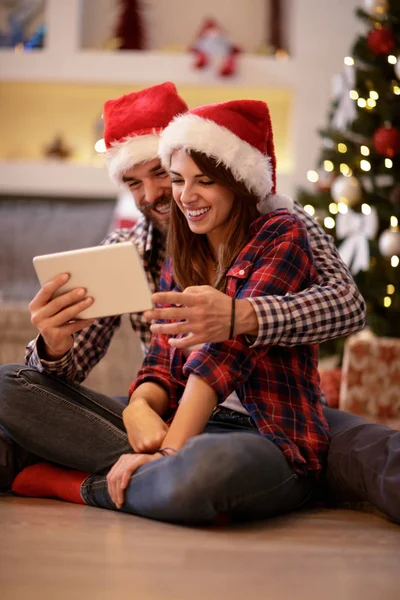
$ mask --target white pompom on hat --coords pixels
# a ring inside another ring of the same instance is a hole
[[[107,150],[106,156],[110,177],[117,182],[121,182],[123,175],[136,164],[146,162],[157,158],[160,133],[175,116],[186,111],[188,107],[182,98],[178,95],[175,85],[169,81],[159,85],[153,86],[140,91],[124,95],[119,98],[107,101],[104,106],[104,137]]]
[[[276,160],[270,114],[266,103],[254,100],[235,100],[195,108],[174,118],[160,134],[159,155],[165,168],[169,169],[173,152],[178,149],[191,150],[200,152],[222,164],[231,171],[235,179],[244,183],[248,190],[259,198],[258,208],[263,214],[281,208],[292,210],[293,200],[286,196],[276,194]]]

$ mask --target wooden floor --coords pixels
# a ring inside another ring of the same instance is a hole
[[[400,600],[400,527],[376,515],[353,511],[320,509],[248,525],[201,529],[173,526],[113,512],[55,501],[0,497],[0,600],[132,599],[137,600],[255,600]]]

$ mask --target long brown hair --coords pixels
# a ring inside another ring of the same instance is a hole
[[[250,225],[259,215],[256,205],[259,200],[254,194],[250,193],[244,184],[235,180],[230,170],[211,158],[200,152],[190,151],[187,152],[204,175],[233,191],[235,197],[227,231],[226,240],[221,246],[217,260],[215,281],[212,286],[224,292],[226,284],[226,273],[248,240]],[[175,281],[181,290],[193,285],[209,285],[208,275],[209,271],[208,266],[210,261],[215,262],[206,234],[194,234],[190,229],[185,216],[174,201],[171,205],[171,216],[167,242],[167,252],[172,257],[173,273]]]

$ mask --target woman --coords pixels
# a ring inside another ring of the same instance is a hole
[[[64,471],[65,486],[58,496],[106,508],[119,508],[127,512],[175,522],[210,522],[225,513],[234,518],[266,517],[296,508],[306,501],[321,470],[328,445],[327,426],[322,415],[317,367],[317,350],[315,346],[256,348],[243,336],[235,336],[235,298],[248,298],[269,294],[283,295],[309,287],[317,279],[304,225],[283,208],[260,217],[258,210],[265,204],[278,207],[286,200],[275,195],[276,167],[272,131],[268,108],[264,102],[245,100],[200,107],[178,117],[162,133],[160,155],[171,176],[175,203],[172,210],[169,244],[170,258],[163,273],[161,289],[184,289],[191,285],[210,284],[232,296],[231,340],[218,344],[208,344],[184,354],[181,349],[170,349],[166,336],[153,335],[150,351],[131,389],[131,402],[152,409],[154,428],[159,427],[158,419],[169,423],[160,449],[152,454],[123,454],[106,476]],[[66,488],[73,476],[73,493],[67,497]],[[22,492],[18,475],[13,490]]]

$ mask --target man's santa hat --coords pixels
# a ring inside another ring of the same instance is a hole
[[[182,98],[178,94],[175,86],[171,81],[132,93],[107,101],[104,106],[104,137],[107,150],[106,157],[111,178],[119,183],[125,173],[135,165],[157,158],[160,133],[175,116],[186,111],[188,107]]]
[[[235,179],[244,183],[248,190],[260,199],[258,209],[263,213],[282,208],[292,209],[293,201],[288,197],[276,194],[276,160],[270,114],[266,103],[254,100],[235,100],[196,108],[174,118],[161,134],[159,149],[160,158],[165,168],[170,168],[172,154],[176,149],[195,150],[215,159],[231,171]]]

